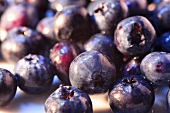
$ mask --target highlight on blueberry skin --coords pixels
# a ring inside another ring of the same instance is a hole
[[[75,58],[72,62],[69,69],[69,74],[70,82],[72,86],[80,89],[90,94],[104,93],[108,91],[108,90],[112,85],[116,79],[116,70],[115,65],[111,62],[109,61],[108,57],[97,51],[91,50],[93,51],[87,51],[82,53]]]
[[[75,88],[71,86],[66,86],[60,85],[60,87],[50,95],[47,99],[45,103],[45,109],[46,113],[93,113],[92,103],[90,98],[88,94],[85,92],[79,89]]]
[[[152,108],[154,101],[155,97],[154,90],[152,86],[149,81],[142,76],[140,75],[132,75],[124,77],[123,78],[117,81],[109,91],[108,97],[109,103],[111,108],[114,113],[146,113]]]
[[[30,54],[26,56],[25,57],[18,61],[14,69],[15,75],[17,77],[18,83],[19,88],[25,92],[29,94],[39,94],[46,91],[51,85],[53,80],[54,72],[54,68],[50,59],[43,57],[45,56],[38,55]]]
[[[150,51],[150,50],[152,46],[155,41],[156,37],[156,33],[154,28],[147,18],[146,18],[142,16],[131,16],[133,17],[129,17],[123,20],[118,24],[116,29],[115,32],[114,36],[115,42],[116,45],[118,50],[122,53],[126,55],[140,56],[145,54]]]
[[[151,53],[146,56],[145,57],[142,61],[140,67],[142,74],[150,81],[157,85],[168,85],[170,82],[170,68],[169,70],[170,64],[170,53],[162,52],[153,52]]]
[[[2,107],[8,105],[14,97],[16,93],[17,85],[17,81],[14,75],[9,71],[5,69],[0,68],[0,107]]]

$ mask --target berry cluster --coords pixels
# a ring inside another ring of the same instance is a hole
[[[163,86],[170,86],[170,29],[169,25],[170,13],[170,0],[82,0],[15,0],[11,1],[7,0],[0,0],[0,37],[1,53],[3,58],[14,65],[14,73],[2,68],[0,70],[0,107],[6,106],[15,97],[17,86],[24,92],[32,95],[41,94],[49,89],[56,75],[62,83],[47,99],[45,103],[45,113],[93,113],[93,104],[89,96],[93,94],[108,93],[108,103],[111,109],[115,113],[147,113],[151,110],[155,100],[155,93],[156,87]],[[170,90],[167,94],[167,108],[170,113]]]

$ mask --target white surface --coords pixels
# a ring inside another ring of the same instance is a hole
[[[53,84],[50,89],[46,92],[40,95],[30,95],[23,93],[18,87],[16,95],[13,100],[12,100],[8,106],[0,108],[0,113],[45,113],[44,108],[44,103],[45,101],[52,92],[57,88],[60,83],[57,78],[55,78]],[[150,111],[149,113],[167,113],[166,102],[166,96],[168,89],[168,87],[166,86],[164,87],[158,87],[156,90],[156,95],[155,102],[153,107]],[[109,106],[107,99],[107,92],[106,94],[94,95],[90,95],[93,105],[93,107],[94,113],[112,113]],[[13,74],[13,70],[14,66],[6,63],[5,62],[1,62],[0,64],[0,68],[4,68],[10,70]]]

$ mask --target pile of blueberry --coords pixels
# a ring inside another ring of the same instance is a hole
[[[115,113],[147,113],[152,108],[155,98],[155,91],[156,87],[166,85],[170,86],[170,0],[0,0],[0,38],[1,52],[3,59],[11,63],[15,66],[13,73],[5,69],[0,68],[0,106],[6,106],[15,97],[17,86],[26,93],[31,94],[40,94],[48,90],[52,83],[54,76],[58,76],[62,83],[47,99],[45,103],[45,113],[93,113],[93,106],[89,94],[96,94],[108,92],[108,103],[111,109]],[[167,94],[167,108],[170,112],[170,90]]]

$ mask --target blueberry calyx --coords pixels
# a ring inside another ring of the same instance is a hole
[[[122,85],[125,86],[131,86],[133,88],[136,84],[137,86],[138,82],[135,78],[136,77],[132,77],[130,78],[126,78],[122,80]]]
[[[131,39],[131,43],[132,45],[131,46],[135,45],[139,46],[140,45],[144,45],[145,43],[145,39],[143,35],[144,35],[142,28],[142,26],[138,23],[134,23],[132,27],[133,27],[131,32],[130,33]]]
[[[67,99],[71,99],[74,95],[74,91],[73,89],[72,91],[70,86],[66,86],[60,85],[60,89],[61,88],[59,92],[60,92],[60,98],[66,100]]]

